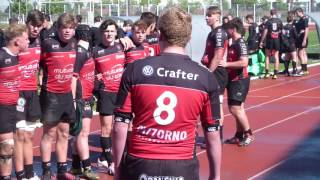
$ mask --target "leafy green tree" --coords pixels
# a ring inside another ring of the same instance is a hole
[[[26,11],[29,11],[33,9],[32,5],[29,1],[25,0],[11,0],[11,10],[12,14],[14,14],[18,15],[20,12],[21,16],[22,14],[26,14]]]

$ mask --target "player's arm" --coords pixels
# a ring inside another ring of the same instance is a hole
[[[263,46],[266,36],[268,32],[268,30],[269,29],[265,28],[262,35],[259,46],[261,47],[259,48],[263,48]]]
[[[115,163],[115,179],[118,180],[119,178],[120,170],[120,166],[126,142],[129,124],[132,119],[131,94],[131,76],[132,78],[131,64],[129,64],[125,70],[123,74],[122,79],[120,84],[120,88],[117,95],[116,106],[116,108],[114,112],[114,125],[112,131],[112,135],[113,139],[112,143],[114,163]]]
[[[73,78],[72,76],[71,87],[72,94],[74,101],[76,98],[76,96],[77,82],[79,78],[80,71],[82,68],[87,58],[87,56],[86,52],[79,47],[77,50],[75,63],[74,65]]]
[[[302,45],[305,46],[306,44],[307,39],[309,32],[308,22],[308,18],[306,16],[304,20],[305,31],[303,40]]]
[[[220,124],[219,120],[221,119],[220,109],[219,92],[217,88],[218,84],[216,80],[212,75],[209,78],[211,92],[208,95],[208,99],[204,106],[200,116],[200,118],[204,132],[207,148],[207,153],[209,164],[210,171],[209,180],[220,180],[221,162],[221,141],[219,132]]]
[[[213,58],[212,58],[210,63],[209,68],[211,71],[214,71],[220,63],[222,58],[224,58],[225,48],[225,42],[228,41],[228,37],[226,33],[227,32],[221,31],[219,32],[217,32],[215,36],[215,45],[214,54]]]

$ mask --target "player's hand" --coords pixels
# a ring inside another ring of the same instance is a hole
[[[227,67],[227,62],[225,61],[221,61],[219,64],[219,66],[226,67]]]
[[[302,45],[302,47],[305,47],[306,45],[306,40],[303,40]]]
[[[100,81],[102,78],[102,74],[100,73],[98,74],[96,74],[97,81],[98,79]]]
[[[123,46],[125,51],[131,48],[135,47],[135,46],[132,40],[128,37],[123,37],[125,38],[120,38],[119,40],[120,42]]]
[[[262,41],[259,45],[259,46],[262,50],[263,47],[263,45]]]

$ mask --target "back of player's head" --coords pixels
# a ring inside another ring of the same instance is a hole
[[[143,12],[140,17],[140,20],[144,21],[147,25],[148,26],[149,26],[154,23],[156,23],[157,19],[157,16],[151,12]]]
[[[221,15],[221,11],[219,7],[217,6],[211,6],[207,8],[206,14],[208,15],[217,14]]]
[[[75,31],[75,38],[78,40],[90,41],[91,34],[90,33],[90,27],[87,25],[82,24],[78,25]]]
[[[38,10],[34,9],[34,10],[29,11],[29,14],[28,12],[26,23],[31,23],[31,25],[36,26],[41,26],[43,24],[45,17],[43,13]]]
[[[13,17],[9,18],[9,24],[14,24],[19,22],[17,21],[19,21],[17,17]]]
[[[57,27],[59,28],[72,27],[74,28],[76,24],[74,16],[68,13],[62,13],[64,14],[60,15],[57,21]]]
[[[133,21],[129,19],[127,21],[126,19],[123,23],[123,26],[132,26],[133,25]]]
[[[273,16],[277,14],[277,10],[275,9],[271,9],[270,11],[270,15]]]
[[[261,18],[263,22],[264,21],[269,19],[269,16],[265,16],[267,15],[264,16]]]
[[[45,20],[49,22],[50,20],[51,22],[51,18],[49,14],[45,14],[44,16]]]
[[[105,31],[108,27],[109,26],[114,25],[116,29],[118,29],[118,25],[117,24],[114,20],[110,19],[108,19],[104,21],[103,20],[102,24],[101,24],[99,29],[101,30],[99,31]]]
[[[133,23],[132,27],[132,31],[135,31],[137,29],[143,30],[147,30],[148,26],[147,25],[144,21],[140,20],[136,21],[135,23]]]
[[[79,25],[82,21],[82,15],[76,15],[76,20]]]
[[[158,22],[158,26],[161,33],[161,34],[170,45],[175,45],[181,47],[185,47],[189,41],[191,37],[192,25],[191,20],[192,22],[192,17],[185,11],[183,9],[176,7],[172,7],[174,8],[170,8],[163,13],[160,17]]]
[[[241,19],[237,17],[235,18],[228,22],[229,23],[225,26],[227,30],[228,29],[236,29],[237,32],[241,34],[243,33],[244,29],[243,23]]]
[[[103,18],[101,16],[98,16],[94,17],[94,22],[101,22]]]
[[[24,32],[27,32],[27,29],[25,25],[21,24],[10,24],[8,28],[5,31],[4,35],[6,42],[10,42],[11,41],[17,37],[18,37],[22,36]]]

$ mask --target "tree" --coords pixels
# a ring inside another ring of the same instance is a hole
[[[11,4],[11,10],[12,14],[20,15],[28,13],[25,11],[29,11],[33,9],[33,7],[31,3],[27,0],[11,0],[10,6]]]

